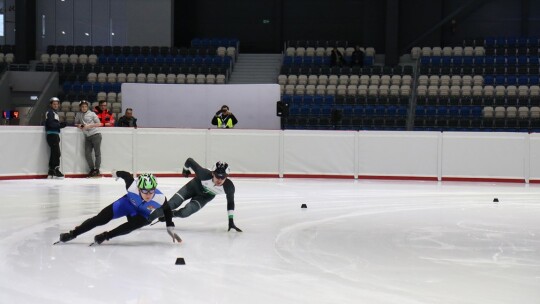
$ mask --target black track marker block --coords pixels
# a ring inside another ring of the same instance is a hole
[[[184,258],[177,258],[175,264],[176,265],[185,265],[185,261]]]
[[[494,197],[493,202],[499,202],[499,199],[497,198],[495,198]]]
[[[305,204],[303,204],[302,203],[301,208],[307,208],[307,205]]]

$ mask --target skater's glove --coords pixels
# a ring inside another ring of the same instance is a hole
[[[60,122],[60,128],[65,128],[67,124],[65,123],[67,122]]]
[[[182,241],[182,240],[174,231],[174,226],[167,226],[167,232],[172,238],[173,239],[173,243],[176,242],[181,243]]]
[[[187,178],[189,177],[190,173],[191,173],[189,169],[183,168],[182,173],[183,176]]]
[[[229,231],[232,229],[234,229],[238,232],[242,232],[242,230],[235,226],[233,218],[229,218],[228,232]]]

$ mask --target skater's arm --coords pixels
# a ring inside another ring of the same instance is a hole
[[[173,244],[175,242],[181,243],[182,239],[174,232],[174,226],[175,226],[172,220],[172,211],[170,206],[166,199],[162,207],[163,208],[163,212],[166,224],[167,233],[170,235],[173,240]]]
[[[233,183],[229,179],[225,181],[224,186],[223,186],[226,194],[227,200],[228,222],[229,222],[228,226],[228,230],[229,232],[232,228],[238,232],[242,232],[242,230],[235,225],[234,220],[234,208],[235,210],[234,196],[235,188]]]
[[[166,200],[162,206],[163,211],[163,215],[165,219],[166,225],[167,227],[171,226],[174,226],[174,224],[172,220],[172,211],[168,201]]]
[[[227,202],[227,209],[229,213],[229,217],[232,218],[232,215],[235,208],[234,198],[235,188],[234,184],[228,178],[223,185],[226,194]]]
[[[125,181],[126,185],[126,190],[131,186],[134,181],[134,179],[130,172],[122,171],[117,171],[116,174],[117,177],[121,178]]]

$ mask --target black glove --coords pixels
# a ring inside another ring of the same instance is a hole
[[[189,177],[190,173],[191,173],[189,169],[185,169],[185,167],[182,171],[182,175],[187,178]]]
[[[222,112],[220,109],[219,111],[217,111],[215,115],[218,116],[219,116],[223,113]]]
[[[60,122],[60,128],[65,128],[67,124],[65,123],[67,122]]]
[[[235,226],[233,218],[229,218],[228,232],[229,231],[232,229],[234,229],[238,232],[242,232],[242,230]]]

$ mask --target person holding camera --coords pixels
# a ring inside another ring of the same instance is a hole
[[[90,169],[88,177],[99,177],[100,173],[99,169],[101,162],[101,153],[100,149],[102,138],[99,128],[101,124],[100,120],[95,112],[89,110],[89,104],[86,100],[82,100],[79,104],[80,110],[75,117],[75,126],[81,130],[85,137],[85,156]],[[95,164],[92,155],[92,150],[94,150],[95,156]]]
[[[214,125],[215,125],[219,128],[234,128],[234,127],[238,122],[238,121],[234,115],[229,111],[229,107],[227,105],[223,105],[220,110],[216,113],[211,122],[213,126]]]
[[[60,129],[65,128],[67,123],[59,121],[58,110],[60,106],[60,100],[56,97],[50,98],[50,107],[45,115],[46,117],[45,124],[46,140],[51,150],[50,156],[49,160],[48,179],[63,179],[64,175],[59,169],[61,152],[60,149]]]

